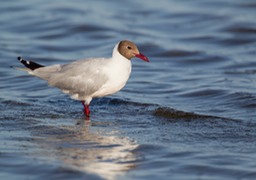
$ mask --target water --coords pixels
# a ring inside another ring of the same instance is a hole
[[[29,0],[25,1],[1,1],[0,12],[0,87],[1,91],[0,96],[0,179],[159,179],[256,179],[256,118],[256,91],[256,63],[255,59],[256,51],[256,5],[254,0],[193,0],[189,1],[179,0],[166,0],[158,1],[148,0],[120,2],[110,1],[53,1],[43,0],[36,1]],[[47,65],[58,63],[65,63],[84,57],[109,57],[115,44],[122,39],[128,39],[136,42],[141,52],[149,57],[151,63],[145,63],[137,59],[133,59],[133,71],[128,83],[122,91],[114,95],[92,101],[90,122],[85,120],[80,102],[74,101],[56,89],[48,87],[46,83],[17,70],[9,68],[9,66],[18,66],[17,56],[33,59],[42,64]]]

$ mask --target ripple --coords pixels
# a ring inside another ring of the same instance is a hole
[[[251,1],[232,0],[232,2],[223,0],[211,1],[194,0],[188,1],[157,1],[149,0],[118,2],[101,0],[86,2],[79,0],[75,2],[40,0],[36,1],[28,0],[17,2],[11,1],[1,2],[0,36],[0,90],[0,131],[0,167],[7,179],[17,179],[24,177],[31,179],[66,179],[164,179],[168,177],[175,179],[255,179],[255,130],[256,126],[255,119],[256,96],[255,91],[255,57],[256,53],[255,48],[255,3]],[[19,65],[15,57],[24,55],[44,64],[66,63],[79,57],[98,57],[111,56],[113,45],[124,38],[136,42],[141,52],[149,57],[151,62],[147,64],[133,60],[133,72],[125,88],[120,92],[112,96],[93,100],[91,106],[92,116],[90,121],[85,120],[81,103],[73,100],[56,89],[47,87],[46,83],[8,67]]]
[[[256,28],[248,26],[249,25],[238,24],[234,24],[236,25],[232,25],[228,27],[225,29],[223,29],[227,32],[231,33],[242,34],[246,36],[247,35],[255,35],[256,31]]]
[[[219,118],[217,117],[210,116],[206,115],[202,115],[188,112],[181,111],[166,107],[159,107],[154,111],[154,115],[170,119],[175,121],[176,120],[191,120],[204,119],[215,118]]]
[[[194,51],[194,52],[182,50],[176,49],[178,50],[171,50],[167,51],[157,54],[156,55],[156,56],[163,57],[185,57],[189,56],[189,57],[193,56],[197,56],[202,54],[202,52]]]
[[[109,30],[109,29],[102,26],[99,26],[91,24],[79,24],[77,25],[73,25],[71,29],[70,27],[70,33],[87,33],[100,31],[104,31]]]
[[[180,96],[187,97],[215,97],[221,95],[226,94],[225,91],[226,90],[216,89],[202,89],[198,90],[195,90],[181,94],[180,95]]]

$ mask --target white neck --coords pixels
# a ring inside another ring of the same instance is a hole
[[[123,64],[125,66],[129,66],[130,68],[131,64],[131,60],[130,60],[126,58],[122,55],[120,54],[118,50],[118,46],[120,42],[116,44],[113,50],[112,55],[112,60],[116,62],[115,63],[119,64]]]

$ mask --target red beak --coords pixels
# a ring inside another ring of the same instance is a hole
[[[135,54],[136,57],[141,59],[147,62],[149,62],[149,59],[144,55],[140,53],[139,54]]]

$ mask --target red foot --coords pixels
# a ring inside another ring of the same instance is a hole
[[[87,116],[85,117],[90,117],[90,112],[89,105],[85,104],[85,101],[82,101],[82,103],[84,107],[84,114]]]

